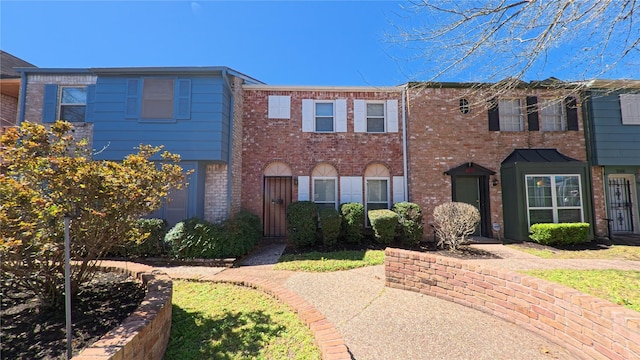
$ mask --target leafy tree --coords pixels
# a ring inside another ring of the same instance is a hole
[[[491,95],[499,95],[521,85],[519,79],[529,77],[540,79],[550,77],[541,73],[551,71],[552,75],[571,73],[573,82],[621,74],[626,78],[630,74],[636,74],[640,61],[640,22],[637,17],[640,10],[640,1],[631,0],[437,0],[413,1],[407,8],[410,26],[400,25],[391,39],[406,48],[411,55],[428,63],[423,69],[429,69],[421,77],[431,81],[452,75],[480,76],[469,81],[494,82]],[[585,82],[575,85],[586,86]]]
[[[62,303],[64,283],[64,216],[71,215],[70,227],[71,255],[75,262],[72,271],[72,294],[76,293],[80,284],[90,279],[96,268],[96,259],[115,247],[149,236],[140,232],[135,221],[158,208],[170,189],[182,187],[185,178],[181,167],[177,165],[179,156],[165,152],[160,155],[163,161],[159,168],[150,158],[161,151],[160,147],[140,145],[138,153],[129,155],[122,162],[104,161],[92,161],[86,140],[75,141],[72,135],[72,124],[59,120],[48,129],[41,125],[26,122],[5,132],[0,140],[0,244],[1,271],[18,286],[31,290],[49,306],[58,306]]]

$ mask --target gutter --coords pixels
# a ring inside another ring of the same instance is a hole
[[[226,85],[230,92],[229,126],[229,141],[228,148],[227,171],[227,192],[226,196],[227,200],[227,217],[231,216],[232,188],[232,184],[233,176],[232,178],[233,162],[233,140],[234,118],[234,106],[235,100],[232,88],[228,78],[229,74],[227,69],[222,69],[222,76],[224,80]]]
[[[19,116],[18,123],[15,125],[21,126],[21,125],[24,121],[25,113],[24,115],[25,110],[25,106],[26,89],[27,80],[25,71],[20,71],[21,79],[20,87],[19,102],[18,106],[19,110]]]
[[[405,100],[408,89],[408,85],[405,85],[402,91],[402,125],[403,133],[402,137],[403,143],[403,163],[404,179],[403,184],[405,196],[406,201],[409,201],[408,182],[408,170],[407,147],[407,128]]]

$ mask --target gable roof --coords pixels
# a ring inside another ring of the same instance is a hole
[[[20,73],[13,69],[15,68],[20,67],[36,67],[32,64],[4,51],[0,50],[0,78],[4,79],[7,78],[20,78]]]
[[[500,164],[515,163],[519,162],[540,163],[574,162],[580,161],[559,153],[557,149],[516,149]]]

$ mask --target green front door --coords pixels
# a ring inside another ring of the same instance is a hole
[[[479,177],[475,176],[457,176],[455,179],[455,196],[454,201],[470,204],[477,207],[482,217],[482,212],[480,209],[480,196]],[[473,235],[476,236],[481,236],[481,225],[483,223],[482,218]]]

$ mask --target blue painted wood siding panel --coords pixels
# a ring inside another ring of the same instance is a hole
[[[133,152],[139,144],[164,145],[166,150],[181,155],[183,160],[204,161],[228,161],[228,130],[229,122],[228,99],[229,95],[222,78],[216,77],[189,77],[191,88],[190,102],[188,106],[190,112],[188,116],[181,116],[173,121],[144,122],[138,120],[138,116],[127,115],[127,106],[136,100],[132,95],[132,80],[136,78],[118,77],[101,77],[97,79],[92,118],[94,125],[93,147],[97,150],[106,149],[97,155],[95,159],[118,160]],[[141,88],[142,78],[138,78],[138,88]],[[185,100],[184,95],[181,99],[183,109]],[[137,104],[141,103],[138,97]]]
[[[591,101],[593,132],[592,137],[595,142],[596,148],[596,153],[598,165],[640,165],[640,125],[622,125],[620,104],[619,99],[619,93],[605,94],[594,92],[589,101]]]

